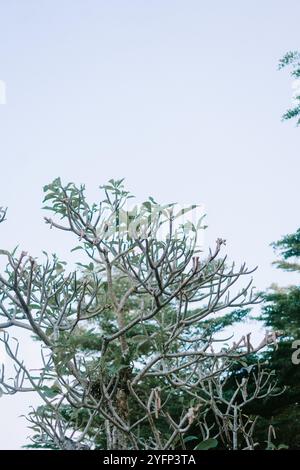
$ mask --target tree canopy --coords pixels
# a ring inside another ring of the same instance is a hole
[[[15,368],[15,376],[10,381],[3,369],[0,379],[2,393],[11,394],[35,390],[43,403],[27,417],[34,432],[34,446],[61,449],[101,448],[112,449],[161,449],[184,448],[192,442],[194,447],[202,448],[215,447],[220,441],[228,449],[254,448],[253,432],[255,420],[244,413],[245,404],[277,392],[272,374],[258,366],[246,377],[235,378],[235,386],[230,393],[226,388],[226,375],[234,365],[248,355],[258,351],[273,340],[267,337],[257,346],[251,345],[250,334],[233,343],[218,340],[215,334],[246,313],[244,309],[260,301],[259,295],[252,290],[252,271],[244,264],[238,268],[221,253],[226,241],[217,239],[214,249],[205,254],[198,246],[198,232],[205,229],[202,218],[194,223],[186,219],[175,228],[175,223],[195,206],[178,210],[174,204],[158,204],[152,197],[130,209],[127,202],[133,197],[124,187],[123,180],[111,180],[101,188],[105,197],[98,203],[88,204],[83,184],[78,187],[72,183],[64,186],[59,177],[44,188],[45,209],[53,213],[53,217],[44,217],[50,228],[68,232],[75,237],[76,244],[71,251],[83,254],[87,262],[78,262],[76,271],[71,271],[65,261],[46,254],[42,262],[24,252],[0,250],[0,254],[7,259],[6,269],[0,276],[0,313],[3,345]],[[34,374],[19,356],[18,347],[7,332],[25,328],[41,345],[41,369]],[[196,437],[190,434],[195,425],[198,431]],[[2,222],[6,214],[2,211]]]

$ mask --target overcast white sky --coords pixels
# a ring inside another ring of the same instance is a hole
[[[289,74],[276,71],[278,60],[286,51],[300,48],[299,26],[300,4],[298,0],[205,1],[199,0],[0,0],[0,79],[6,83],[7,104],[0,105],[0,205],[9,206],[8,221],[0,227],[0,248],[13,248],[16,244],[38,257],[42,249],[67,257],[68,238],[49,230],[43,223],[41,209],[42,187],[58,175],[65,181],[83,182],[87,185],[91,198],[97,198],[97,187],[111,178],[125,177],[128,188],[141,200],[152,194],[160,202],[205,203],[208,218],[207,244],[220,236],[227,239],[227,251],[232,259],[260,266],[254,281],[259,289],[268,287],[271,282],[290,283],[295,279],[270,267],[274,257],[269,243],[297,229],[299,222],[299,132],[292,123],[282,123],[279,118],[291,102],[292,89]],[[28,434],[24,420],[18,418],[33,401],[32,395],[0,398],[0,449],[20,448]]]

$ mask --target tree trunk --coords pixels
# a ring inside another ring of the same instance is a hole
[[[107,420],[106,421],[107,450],[127,450],[129,447],[129,442],[127,434]],[[120,388],[116,391],[116,397],[114,405],[117,413],[120,418],[127,424],[129,423],[128,397],[126,391]]]
[[[129,423],[129,410],[128,401],[129,393],[127,383],[131,375],[130,361],[128,357],[128,352],[129,350],[125,334],[122,334],[119,339],[125,368],[120,369],[119,376],[119,381],[113,405],[117,414],[127,426]],[[107,450],[127,450],[129,447],[129,440],[127,434],[111,423],[106,423],[107,443]],[[122,330],[125,326],[124,312],[120,303],[116,312],[117,321],[119,330]],[[108,270],[108,280],[111,286],[111,295],[113,304],[117,303],[115,295],[112,288],[111,273],[111,267]]]
[[[128,366],[121,369],[119,373],[119,378],[118,385],[114,399],[113,406],[118,416],[128,427],[130,423],[129,402],[129,392],[127,382],[131,376],[131,368],[132,367]],[[118,428],[111,423],[106,425],[107,441],[107,448],[110,450],[125,450],[129,449],[130,443],[128,436],[128,434]],[[125,357],[125,363],[129,362]]]

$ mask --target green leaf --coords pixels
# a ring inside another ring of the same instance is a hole
[[[189,435],[191,436],[186,436],[188,437],[184,438],[184,442],[186,443],[191,441],[194,440],[198,440],[198,437],[197,436]]]
[[[189,212],[199,206],[195,205],[192,205],[192,206],[181,209],[175,216],[174,218],[176,219],[177,218],[183,215],[188,212]]]
[[[151,212],[152,206],[151,202],[147,201],[144,201],[142,205],[150,212]]]
[[[54,179],[52,183],[52,185],[61,186],[61,178],[59,177],[55,179]]]
[[[73,252],[77,250],[81,250],[85,249],[81,246],[76,246],[75,248],[71,249],[71,252]]]
[[[269,442],[267,447],[266,450],[275,450],[276,448],[275,444],[271,442]]]
[[[217,447],[218,443],[218,441],[214,438],[209,438],[199,443],[194,449],[195,450],[208,450]]]
[[[56,396],[59,392],[59,390],[57,388],[45,386],[43,388],[42,386],[42,391],[43,391],[45,396],[49,398],[52,398]]]
[[[277,449],[279,450],[284,449],[289,449],[289,447],[288,446],[284,444],[279,444],[281,445],[278,445]]]
[[[44,197],[43,202],[47,202],[46,201],[54,198],[55,197],[55,193],[52,193],[52,192],[48,194]]]
[[[149,199],[152,204],[157,205],[157,203],[151,195],[149,198]]]
[[[41,307],[41,305],[39,304],[32,303],[31,305],[30,303],[30,308],[33,309],[40,309]]]
[[[248,363],[242,360],[238,361],[239,365],[240,364],[245,368],[249,367],[248,366]]]
[[[135,343],[143,344],[143,343],[148,341],[151,339],[146,335],[135,335],[135,336],[131,338],[131,341]]]

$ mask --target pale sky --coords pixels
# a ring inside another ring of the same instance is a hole
[[[58,234],[43,224],[42,187],[55,177],[86,184],[91,198],[98,198],[97,187],[111,178],[125,177],[128,188],[142,201],[151,194],[161,202],[202,203],[206,206],[208,229],[205,243],[210,244],[218,237],[227,239],[227,251],[231,259],[260,267],[254,278],[256,287],[263,290],[273,282],[288,284],[296,279],[290,274],[281,273],[271,266],[274,256],[269,243],[298,228],[300,163],[299,156],[300,132],[292,122],[282,123],[280,119],[292,100],[292,82],[287,73],[277,71],[277,62],[286,51],[300,48],[300,3],[296,0],[207,1],[201,0],[0,0],[0,79],[6,90],[6,104],[0,104],[0,206],[9,206],[8,221],[0,227],[0,248],[12,248],[16,245],[38,257],[42,249],[68,258],[68,249],[73,246],[67,234]],[[24,420],[17,417],[26,412],[33,399],[31,395],[0,398],[0,449],[20,448],[28,434]],[[34,355],[29,347],[28,358]]]

